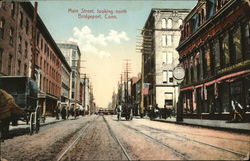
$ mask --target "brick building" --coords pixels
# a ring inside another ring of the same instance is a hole
[[[190,118],[200,120],[200,119],[217,120],[227,120],[232,118],[231,114],[232,110],[231,101],[234,99],[242,105],[246,115],[249,115],[250,93],[250,27],[250,4],[248,0],[199,0],[197,4],[187,17],[185,19],[181,29],[182,31],[180,43],[177,49],[179,52],[181,65],[183,66],[186,72],[184,81],[181,87],[180,108],[178,115],[185,119]]]
[[[37,81],[39,89],[39,105],[41,105],[43,114],[48,113],[46,114],[52,115],[58,101],[60,101],[61,93],[61,63],[67,65],[67,62],[41,19],[39,14],[34,22],[34,6],[29,2],[5,2],[1,1],[0,4],[0,52],[0,75],[18,75],[31,77],[32,57],[33,55],[35,59],[35,80]],[[31,50],[33,46],[35,46],[35,50]]]

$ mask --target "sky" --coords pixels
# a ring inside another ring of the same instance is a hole
[[[78,43],[81,53],[81,72],[82,74],[86,73],[92,83],[96,106],[105,108],[111,100],[113,91],[117,91],[117,85],[124,68],[125,59],[129,59],[131,72],[129,77],[137,76],[141,69],[141,54],[136,51],[136,46],[140,32],[144,25],[152,8],[160,8],[191,9],[196,5],[197,1],[195,0],[188,0],[184,1],[180,0],[137,0],[133,1],[129,0],[105,0],[107,1],[95,0],[90,1],[84,0],[72,0],[68,1],[64,0],[56,0],[52,1],[45,0],[43,1],[38,1],[38,12],[50,33],[55,41],[62,40],[74,41],[74,42]]]

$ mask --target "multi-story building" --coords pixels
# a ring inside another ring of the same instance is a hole
[[[41,105],[43,114],[47,113],[51,115],[53,112],[61,96],[61,64],[68,65],[65,59],[46,27],[39,15],[37,15],[33,6],[30,2],[5,2],[1,1],[0,4],[0,75],[14,75],[27,76],[31,77],[37,81],[39,89],[39,105]],[[35,73],[34,78],[31,73]],[[31,72],[34,68],[35,72]]]
[[[62,52],[66,60],[70,66],[72,71],[71,74],[71,83],[70,102],[70,108],[73,109],[80,107],[80,70],[81,54],[80,50],[77,44],[78,43],[67,41],[57,41],[57,44]]]
[[[143,97],[144,103],[144,108],[154,107],[157,105],[162,108],[175,108],[178,96],[177,82],[173,78],[173,70],[179,62],[178,58],[179,58],[178,52],[175,50],[178,45],[181,33],[180,32],[180,26],[182,22],[186,16],[190,11],[186,9],[158,9],[154,8],[151,11],[141,33],[143,41],[141,50],[142,54],[142,68],[142,79],[143,83],[142,86],[149,83],[149,90],[147,95]]]
[[[70,95],[71,89],[70,91],[71,83],[70,85],[71,79],[71,69],[69,65],[68,64],[66,65],[62,64],[61,69],[61,73],[62,79],[61,77],[62,82],[61,89],[61,105],[64,106],[67,112],[71,109],[69,109],[70,105]]]
[[[140,84],[140,78],[136,77],[132,77],[130,80],[131,84],[130,82],[130,88],[131,90],[129,91],[131,100],[131,104],[133,105],[133,114],[135,115],[139,115],[138,110],[139,110],[140,100],[140,93],[141,89],[138,85]]]
[[[180,104],[180,109],[178,115],[185,119],[190,118],[196,118],[198,122],[200,119],[217,120],[227,120],[231,118],[232,106],[230,101],[235,100],[240,103],[246,113],[249,120],[250,88],[250,19],[249,12],[250,14],[249,0],[199,0],[197,4],[187,17],[185,19],[181,29],[182,34],[181,35],[180,43],[177,49],[179,52],[181,64],[186,71],[185,78],[181,87]]]
[[[90,112],[90,106],[91,108],[90,102],[91,104],[90,99],[91,96],[90,91],[91,91],[90,87],[90,83],[89,78],[85,77],[87,76],[85,74],[84,78],[81,78],[83,83],[83,106],[85,113],[85,114],[89,114]]]

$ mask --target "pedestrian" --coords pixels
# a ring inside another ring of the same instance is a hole
[[[243,108],[240,103],[239,103],[234,99],[232,99],[231,102],[233,117],[234,118],[230,121],[234,122],[238,121],[240,118],[240,121],[243,121],[243,117],[244,111],[243,113]]]

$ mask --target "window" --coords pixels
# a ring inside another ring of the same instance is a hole
[[[182,25],[183,21],[181,18],[178,20],[178,26],[180,27]]]
[[[42,57],[40,57],[40,68],[42,68]]]
[[[170,29],[172,28],[172,19],[169,18],[167,22],[167,28]]]
[[[168,52],[167,55],[167,64],[172,64],[173,60],[173,53],[172,52]]]
[[[8,75],[11,75],[12,67],[12,55],[9,55],[8,64]]]
[[[2,70],[2,64],[3,54],[3,50],[4,49],[0,48],[0,73]]]
[[[162,28],[165,29],[166,27],[166,19],[164,17],[162,20]]]
[[[166,42],[167,44],[166,39],[166,35],[162,35],[162,46],[166,46]]]
[[[29,30],[29,21],[30,20],[26,19],[26,27],[25,31],[26,29],[26,34],[28,34]]]
[[[42,51],[43,49],[43,39],[41,39],[41,43],[40,46],[42,47],[40,47]]]
[[[162,60],[163,64],[165,64],[167,63],[167,53],[165,52],[163,52],[163,62]]]
[[[163,83],[167,83],[167,71],[163,71]]]
[[[215,63],[215,68],[217,71],[220,67],[220,51],[219,40],[215,40],[214,45],[214,49]]]
[[[39,46],[40,34],[37,32],[37,44],[39,48]]]
[[[226,66],[228,66],[230,62],[230,58],[229,47],[229,37],[227,33],[224,37],[223,41],[222,42],[222,51],[224,58],[224,60],[223,61]]]
[[[22,51],[22,37],[20,35],[19,38],[18,50],[21,54]]]
[[[4,37],[4,26],[5,22],[4,19],[1,19],[0,22],[0,39],[3,39]]]
[[[172,35],[167,35],[167,46],[172,46],[172,40],[173,42],[172,38]]]
[[[24,13],[20,12],[20,26],[22,29],[23,25],[23,14]]]
[[[195,63],[197,74],[196,73],[197,77],[197,80],[201,80],[200,76],[201,78],[201,65],[200,52],[197,52],[195,58]]]
[[[163,95],[165,95],[165,101],[164,105],[167,106],[172,106],[173,104],[173,93],[169,93],[167,92]]]
[[[9,37],[9,44],[12,45],[13,45],[13,32],[14,32],[12,27],[10,28]]]
[[[169,70],[171,71],[168,71],[168,76],[169,82],[173,82],[173,71]]]
[[[21,70],[20,72],[21,68],[21,60],[18,60],[18,68],[17,75],[21,75]]]
[[[15,3],[13,1],[11,4],[11,14],[12,18],[14,18],[15,12]]]
[[[211,71],[211,62],[210,58],[211,60],[210,54],[210,50],[208,46],[207,46],[204,53],[205,54],[204,57],[205,55],[204,59],[205,57],[204,61],[205,59],[204,63],[205,67],[204,69],[204,73],[206,73],[210,71]]]
[[[25,58],[27,58],[28,54],[28,43],[29,42],[25,41]]]
[[[44,76],[43,81],[43,91],[46,91],[46,80]]]
[[[244,57],[245,59],[249,59],[250,57],[250,20],[248,23],[243,26],[243,43],[244,49],[243,47],[244,51]]]
[[[24,64],[24,76],[27,76],[27,64]]]

